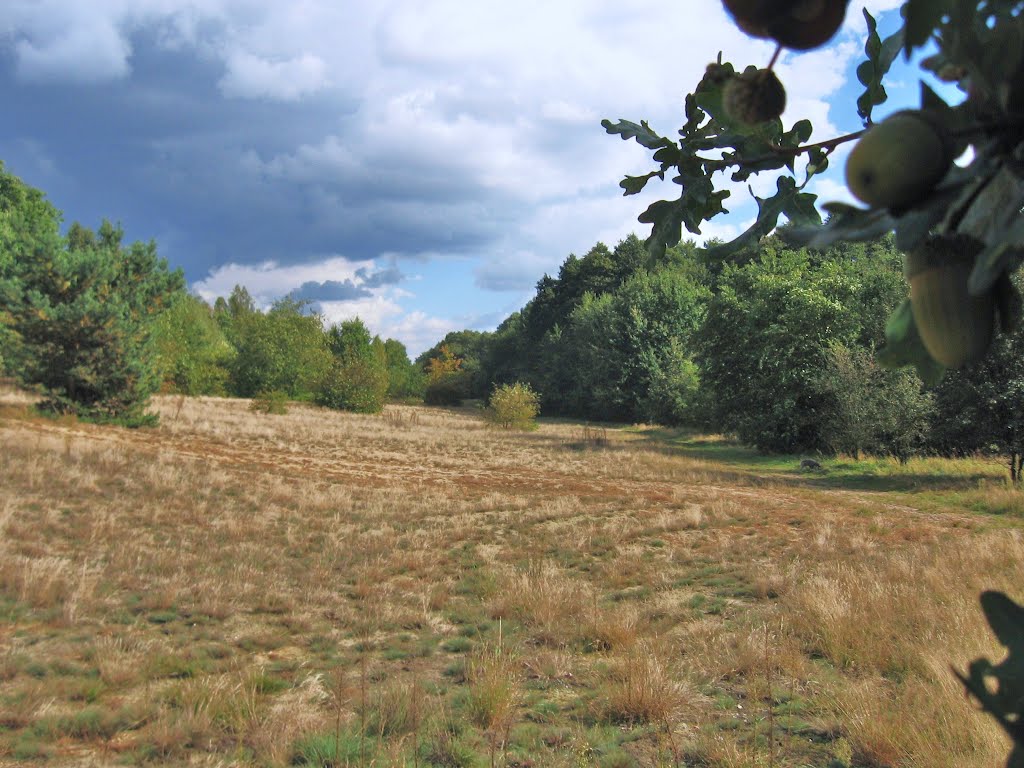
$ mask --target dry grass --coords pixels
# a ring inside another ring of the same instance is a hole
[[[601,716],[614,722],[630,724],[663,724],[672,722],[679,714],[684,704],[691,703],[696,697],[692,691],[688,691],[684,682],[685,678],[674,662],[675,655],[668,649],[659,649],[646,641],[633,646],[619,658],[614,659],[607,681],[603,688],[600,709]]]
[[[344,415],[296,405],[278,417],[250,412],[244,400],[158,398],[161,427],[136,431],[34,419],[21,395],[0,393],[0,758],[0,765],[44,759],[55,765],[166,763],[283,766],[313,754],[354,755],[365,765],[498,765],[753,765],[993,766],[1008,749],[997,729],[971,706],[948,670],[978,656],[1002,657],[976,603],[980,589],[1001,588],[1022,599],[1024,546],[1019,517],[976,514],[978,494],[1008,510],[1018,503],[999,487],[918,496],[899,490],[821,486],[820,478],[782,477],[686,456],[645,432],[549,424],[530,434],[488,430],[473,413],[391,405],[382,416]]]

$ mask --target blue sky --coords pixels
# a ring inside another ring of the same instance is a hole
[[[192,289],[210,300],[243,283],[264,306],[290,292],[315,300],[330,322],[359,315],[375,333],[402,340],[413,356],[456,328],[490,329],[531,297],[537,279],[600,240],[612,246],[631,232],[647,235],[635,218],[653,199],[674,194],[667,183],[635,197],[622,198],[618,180],[650,169],[648,152],[604,133],[601,118],[643,120],[670,137],[681,122],[681,99],[720,51],[737,66],[767,63],[772,45],[746,38],[727,19],[718,0],[608,2],[601,0],[508,3],[441,0],[6,0],[0,6],[0,158],[9,170],[43,190],[67,218],[95,226],[104,217],[120,222],[131,239],[155,239],[172,266],[183,268]],[[900,0],[852,2],[844,29],[827,48],[806,54],[785,53],[777,69],[790,94],[784,122],[811,117],[817,140],[861,127],[852,104],[865,5],[891,29]],[[699,238],[734,236],[749,224],[756,210],[744,185],[734,185],[728,214],[707,225]],[[843,150],[812,189],[825,200],[848,199],[842,184]],[[890,100],[880,114],[917,102],[914,72],[896,71]],[[774,189],[773,177],[754,183],[758,195]]]

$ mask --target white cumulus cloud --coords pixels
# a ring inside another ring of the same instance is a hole
[[[226,60],[227,72],[220,82],[220,88],[226,96],[240,98],[264,98],[283,101],[294,101],[327,88],[330,84],[328,69],[324,60],[314,54],[306,53],[284,60],[270,60],[245,51],[236,51],[229,55]]]

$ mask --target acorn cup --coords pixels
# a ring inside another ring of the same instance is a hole
[[[796,50],[810,50],[824,45],[839,31],[845,18],[848,0],[723,0],[723,4],[741,30],[754,37],[773,39],[784,47]]]
[[[802,51],[817,48],[825,44],[836,34],[843,24],[848,4],[847,0],[803,0],[793,5],[786,16],[770,25],[769,30],[771,37],[784,47]]]
[[[751,70],[730,77],[723,89],[723,107],[727,116],[734,120],[747,125],[754,125],[777,118],[783,113],[786,105],[786,90],[774,71],[766,69]]]
[[[905,273],[910,283],[911,304],[914,321],[925,348],[934,360],[949,368],[959,368],[979,360],[985,355],[993,337],[995,322],[995,302],[991,292],[979,297],[971,296],[968,291],[968,280],[976,258],[983,248],[982,242],[966,235],[942,235],[931,237],[905,257]]]
[[[925,111],[908,110],[895,113],[872,127],[860,138],[848,157],[846,167],[846,179],[849,189],[857,198],[873,207],[900,210],[912,205],[927,195],[943,178],[953,164],[955,143],[945,126],[933,115]]]
[[[723,0],[723,5],[738,27],[749,36],[760,38],[766,38],[770,37],[767,27],[773,18],[778,16],[780,12],[779,7],[792,5],[794,1],[780,3],[769,0]]]

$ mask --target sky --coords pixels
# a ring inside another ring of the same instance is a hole
[[[673,136],[682,122],[682,101],[720,51],[738,67],[767,64],[774,46],[745,37],[724,14],[719,0],[634,1],[348,0],[4,0],[0,6],[0,157],[8,170],[45,192],[71,223],[120,222],[129,239],[153,240],[172,267],[183,269],[191,290],[210,301],[242,283],[262,307],[286,295],[306,299],[332,323],[358,315],[375,334],[401,340],[413,357],[455,329],[489,330],[526,303],[543,273],[555,274],[570,253],[583,254],[600,240],[612,247],[630,233],[649,234],[635,219],[654,199],[676,196],[672,183],[653,181],[642,195],[623,197],[618,181],[653,169],[648,150],[605,133],[600,119],[647,120],[660,134]],[[823,50],[784,53],[775,69],[789,91],[784,123],[811,118],[817,141],[862,127],[852,103],[859,90],[853,70],[862,58],[863,6],[891,30],[901,0],[853,1],[843,30]],[[744,185],[730,184],[729,213],[705,225],[696,240],[735,237],[752,222],[757,209]],[[832,170],[807,188],[825,200],[850,200],[841,177],[847,146],[833,157]],[[896,68],[882,115],[918,99],[915,72]],[[775,178],[767,175],[753,183],[755,194],[771,194]]]

